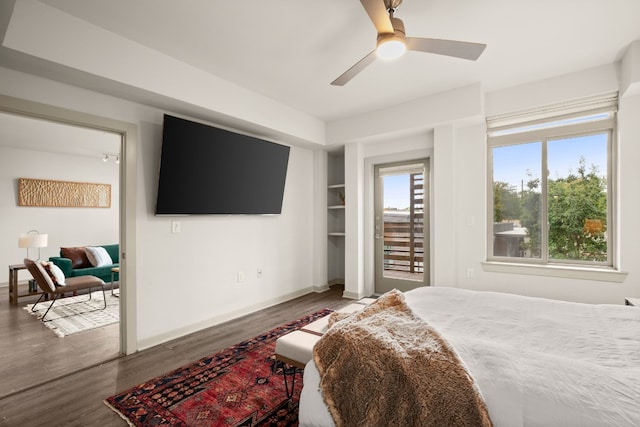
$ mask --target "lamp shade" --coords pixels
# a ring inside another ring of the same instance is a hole
[[[18,242],[18,248],[40,248],[47,247],[48,241],[48,234],[41,234],[36,231],[30,231],[29,233],[20,235]]]
[[[396,59],[403,55],[406,50],[406,46],[405,42],[401,39],[391,39],[383,41],[379,44],[376,51],[379,58],[385,60],[389,60]]]

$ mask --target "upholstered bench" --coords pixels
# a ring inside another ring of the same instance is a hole
[[[298,330],[294,331],[282,336],[276,340],[275,353],[275,357],[282,367],[287,397],[291,398],[293,392],[295,381],[295,374],[303,370],[305,366],[313,357],[313,348],[316,343],[326,331],[328,327],[329,316],[326,316],[313,322]],[[342,313],[351,313],[361,310],[376,299],[371,298],[365,298],[336,311]],[[291,386],[291,391],[286,377],[290,374],[292,375]]]

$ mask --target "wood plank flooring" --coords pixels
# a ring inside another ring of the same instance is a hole
[[[119,325],[115,324],[90,331],[59,338],[41,322],[37,320],[24,309],[27,304],[37,302],[38,296],[19,298],[17,307],[9,304],[7,287],[1,287],[0,292],[0,399],[5,396],[100,363],[119,356]],[[23,283],[21,291],[26,291],[27,285]]]
[[[0,426],[12,427],[17,426],[126,426],[125,422],[103,404],[105,398],[157,376],[283,324],[324,308],[339,309],[354,301],[342,298],[343,287],[338,285],[321,294],[312,293],[217,326],[209,328],[132,355],[120,357],[61,377],[0,398]],[[29,367],[43,364],[43,358],[50,358],[43,350],[39,356],[27,353],[26,360],[20,363],[30,373]],[[10,378],[12,370],[6,368],[4,359],[0,359],[0,382]],[[13,323],[16,328],[25,322],[0,320],[0,334]],[[87,355],[78,350],[69,356],[79,365]],[[6,350],[5,343],[0,335],[3,356]],[[8,304],[8,296],[0,294],[4,304]],[[41,373],[33,373],[33,377],[39,377]],[[0,318],[4,311],[0,306]]]

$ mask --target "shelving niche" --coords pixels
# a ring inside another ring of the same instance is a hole
[[[344,171],[344,155],[341,151],[340,153],[330,153],[328,157],[328,163],[327,208],[328,212],[327,216],[328,244],[328,279],[330,285],[339,283],[344,285],[345,247],[345,211],[346,209]]]
[[[328,186],[328,195],[327,199],[328,201],[329,219],[328,228],[330,236],[339,237],[344,237],[344,213],[345,209],[344,194],[345,185],[343,184],[333,184]]]

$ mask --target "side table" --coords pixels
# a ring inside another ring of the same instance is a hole
[[[18,305],[18,298],[36,295],[40,295],[43,293],[39,291],[20,294],[18,292],[18,272],[27,268],[24,264],[15,264],[13,265],[9,265],[9,301],[11,305]]]
[[[114,292],[114,275],[115,273],[119,273],[120,271],[119,267],[114,267],[112,268],[111,269],[111,294],[115,296],[119,297],[119,295],[115,295]]]

